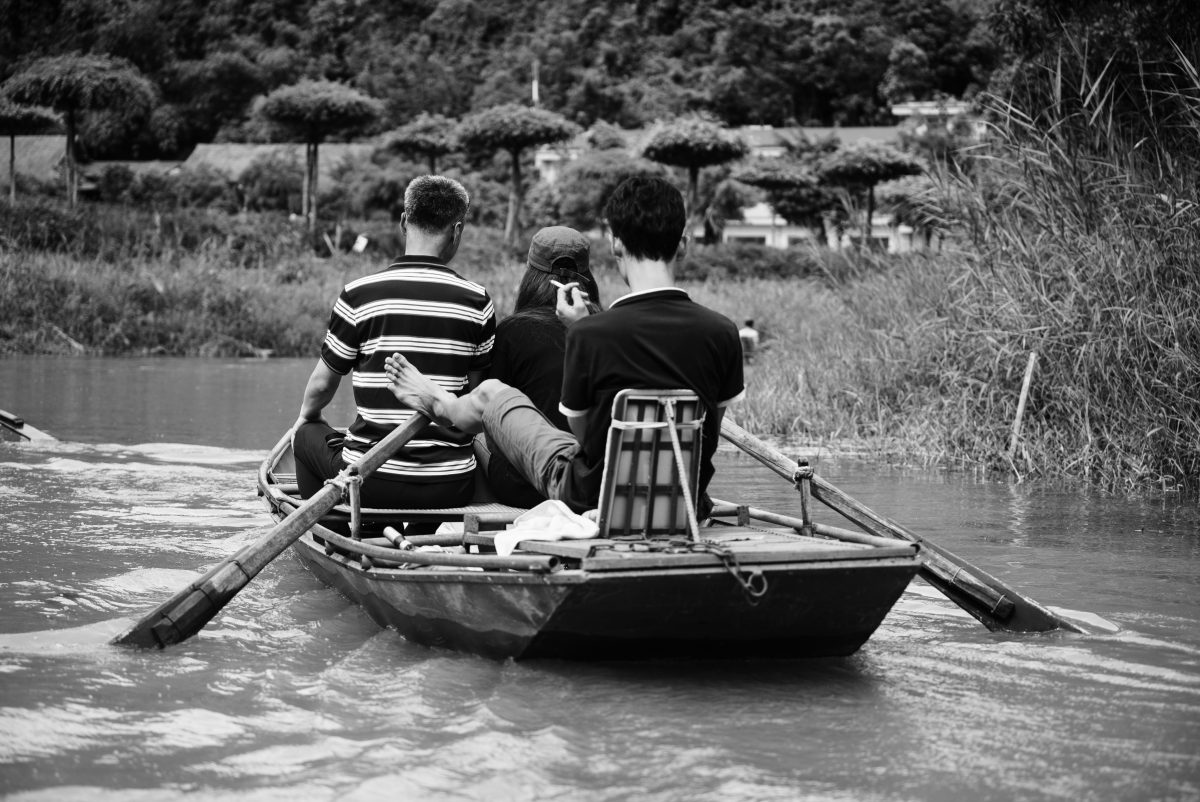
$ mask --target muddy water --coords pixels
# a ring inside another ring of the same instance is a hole
[[[20,800],[303,799],[480,799],[717,800],[1200,799],[1200,512],[1194,499],[1126,500],[824,457],[816,466],[824,477],[870,506],[1005,579],[1037,600],[1116,622],[1116,635],[992,635],[924,584],[915,581],[872,640],[850,659],[770,663],[650,664],[500,663],[411,645],[311,578],[289,555],[267,569],[197,638],[163,653],[129,652],[106,644],[124,626],[210,565],[263,533],[269,522],[254,493],[254,467],[292,419],[310,364],[302,361],[102,360],[0,359],[0,405],[61,438],[51,445],[0,443],[0,536],[7,547],[0,582],[0,794]],[[789,488],[748,458],[722,450],[713,495],[779,509],[795,503]]]

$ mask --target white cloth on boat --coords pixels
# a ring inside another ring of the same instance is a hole
[[[587,539],[597,537],[599,532],[597,522],[574,512],[561,501],[547,500],[520,515],[505,531],[498,532],[494,542],[497,553],[502,556],[509,556],[521,540],[553,541],[567,539]]]

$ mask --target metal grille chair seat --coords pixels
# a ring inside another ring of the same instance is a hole
[[[689,390],[641,390],[626,389],[618,393],[613,403],[612,423],[608,435],[598,511],[599,536],[603,538],[639,535],[643,537],[686,534],[698,539],[696,508],[704,409],[695,393]]]

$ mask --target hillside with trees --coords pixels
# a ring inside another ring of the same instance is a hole
[[[541,105],[586,128],[600,119],[628,129],[699,111],[733,125],[861,125],[890,123],[889,104],[899,100],[971,96],[986,86],[998,62],[999,48],[987,16],[990,0],[739,0],[637,0],[415,0],[377,3],[315,0],[5,0],[0,6],[0,82],[11,76],[33,57],[80,52],[125,59],[157,87],[156,103],[138,115],[96,108],[81,116],[79,133],[91,159],[178,158],[202,141],[265,141],[270,134],[251,112],[254,100],[303,78],[345,84],[385,104],[378,131],[395,129],[426,113],[457,119],[508,102],[528,102],[536,70]]]

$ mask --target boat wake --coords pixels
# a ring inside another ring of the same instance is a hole
[[[132,625],[133,618],[115,618],[76,627],[19,633],[0,633],[0,654],[12,655],[17,654],[41,656],[95,656],[99,647],[107,647],[112,639]]]

